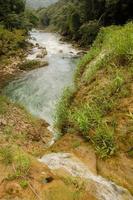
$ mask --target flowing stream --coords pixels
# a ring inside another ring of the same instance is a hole
[[[53,118],[56,104],[62,92],[63,88],[72,84],[72,79],[76,64],[77,60],[76,56],[79,50],[76,50],[69,44],[60,41],[60,37],[56,34],[51,33],[47,33],[35,30],[31,32],[31,42],[34,44],[38,43],[42,47],[46,47],[48,54],[46,57],[42,58],[42,60],[47,60],[49,64],[47,67],[44,67],[24,73],[16,79],[9,84],[5,89],[5,93],[12,101],[20,103],[26,107],[28,111],[39,118],[46,120],[51,126],[53,123]],[[72,155],[67,153],[54,153],[43,156],[45,157],[39,160],[49,166],[52,170],[57,169],[63,168],[69,172],[73,176],[77,176],[87,180],[91,182],[96,198],[100,200],[133,200],[133,198],[129,192],[125,189],[99,176],[94,175],[88,168],[87,166]],[[40,51],[40,47],[34,47],[32,52],[29,55],[27,59],[35,59]]]
[[[49,65],[23,74],[15,80],[8,85],[5,89],[5,93],[10,99],[23,105],[27,108],[28,111],[39,118],[46,120],[52,126],[53,121],[55,106],[62,92],[63,88],[68,86],[72,84],[72,79],[76,63],[77,58],[75,58],[78,52],[78,51],[74,49],[71,45],[60,41],[59,35],[52,33],[48,33],[37,31],[36,30],[31,32],[31,42],[34,44],[38,43],[40,47],[46,47],[48,55],[40,60],[48,60]],[[41,53],[39,47],[34,47],[32,53],[27,58],[31,60],[36,58],[37,54]]]

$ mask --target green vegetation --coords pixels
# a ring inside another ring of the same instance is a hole
[[[18,52],[18,50],[23,50],[27,45],[26,38],[27,40],[28,31],[33,27],[37,26],[38,22],[38,19],[35,12],[29,9],[25,10],[25,1],[23,0],[13,0],[15,1],[9,0],[2,0],[0,3],[0,58],[4,60],[7,60],[4,58],[8,58],[11,56],[18,55],[22,56],[22,52],[21,51],[19,55]],[[5,63],[7,62],[5,61],[4,61]]]
[[[76,71],[75,78],[75,85],[76,91],[73,93],[65,92],[66,96],[63,95],[57,106],[55,126],[58,130],[64,133],[65,128],[65,133],[73,131],[72,132],[78,133],[84,137],[93,144],[98,154],[103,158],[107,157],[114,154],[120,148],[119,144],[122,137],[117,128],[120,122],[116,118],[117,115],[124,116],[126,117],[129,112],[128,108],[124,111],[118,110],[117,112],[117,108],[122,101],[127,97],[127,103],[131,96],[132,73],[133,59],[133,24],[129,23],[124,26],[112,26],[107,28],[103,28],[100,32],[96,40],[93,44],[90,50],[79,63]],[[130,148],[130,139],[127,139],[128,144],[126,148]],[[132,112],[130,116],[132,119]],[[129,131],[130,127],[127,131]]]
[[[36,60],[27,60],[23,62],[19,65],[19,69],[22,70],[29,70],[34,69],[40,66],[40,61]]]
[[[71,115],[72,121],[83,134],[86,135],[88,131],[92,128],[97,126],[97,125],[101,123],[101,114],[99,110],[99,108],[94,105],[84,104],[85,105],[80,105],[80,107],[75,108],[75,109]]]
[[[40,19],[41,25],[42,23],[44,27],[50,27],[55,30],[60,32],[63,36],[65,36],[70,40],[74,40],[83,46],[87,46],[91,44],[93,42],[97,35],[101,27],[110,25],[114,24],[121,25],[125,23],[133,18],[132,9],[133,4],[132,0],[127,0],[126,2],[123,0],[116,0],[112,1],[108,0],[79,0],[81,1],[73,0],[61,0],[55,4],[43,9],[39,9],[38,12]]]
[[[4,26],[6,28],[11,30],[16,29],[22,29],[29,30],[29,28],[32,28],[37,22],[37,18],[33,12],[28,10],[28,11],[25,12],[25,1],[23,0],[13,0],[15,1],[9,0],[2,0],[0,3],[0,24]]]
[[[28,186],[28,181],[26,180],[21,180],[20,182],[20,186],[24,189],[26,189]]]
[[[26,177],[29,173],[30,168],[31,164],[30,158],[25,154],[21,152],[17,152],[19,153],[16,155],[15,155],[14,160],[16,171],[16,173],[17,177],[21,176],[19,177],[24,177],[24,176]]]
[[[93,140],[97,153],[103,158],[107,158],[105,157],[110,156],[114,154],[116,149],[116,147],[114,141],[114,132],[111,128],[106,125],[108,124],[103,124],[99,126],[96,130],[96,134],[94,136]]]
[[[7,146],[6,147],[0,148],[0,158],[4,164],[5,163],[7,165],[12,164],[13,160],[13,153],[11,147]]]
[[[16,30],[12,31],[12,32],[2,27],[0,27],[0,56],[7,55],[5,56],[10,56],[16,54],[16,51],[21,48],[25,46],[25,42],[26,36],[24,31],[22,30]]]
[[[66,121],[69,114],[69,110],[68,108],[73,96],[74,91],[72,89],[68,88],[67,87],[64,91],[62,96],[59,102],[58,103],[55,116],[55,123],[58,128],[59,131],[63,133],[65,132],[65,127],[64,125],[64,129],[62,129],[63,126]]]
[[[9,146],[1,147],[0,150],[0,159],[5,165],[9,165],[13,164],[15,172],[14,170],[14,174],[15,173],[13,176],[18,178],[19,177],[24,177],[28,175],[30,169],[31,163],[30,159],[26,154],[22,153],[19,149],[17,150],[8,145]],[[18,154],[17,152],[18,150]]]
[[[0,115],[4,115],[7,111],[7,103],[8,101],[6,97],[5,96],[1,96],[0,94]]]

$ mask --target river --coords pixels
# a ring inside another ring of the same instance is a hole
[[[47,121],[52,126],[54,119],[54,113],[56,104],[64,88],[72,84],[73,76],[76,64],[78,59],[74,57],[76,57],[78,51],[73,48],[71,44],[68,44],[60,41],[60,35],[52,33],[47,33],[36,30],[31,32],[31,37],[30,41],[34,44],[38,43],[42,47],[46,47],[48,55],[41,60],[47,60],[49,64],[47,67],[44,67],[24,73],[9,84],[5,89],[5,94],[13,101],[21,104],[25,106],[29,112],[38,117]],[[103,200],[133,200],[131,194],[125,189],[108,180],[107,180],[100,176],[94,175],[85,164],[72,155],[68,153],[57,152],[59,153],[52,153],[44,156],[40,161],[46,164],[51,170],[63,168],[67,171],[73,176],[79,177],[87,180],[91,183],[94,188],[94,195],[96,199]],[[38,47],[34,47],[32,51],[28,56],[27,59],[35,59],[39,51],[40,51]]]
[[[68,44],[60,41],[60,36],[55,33],[47,33],[35,30],[30,33],[31,37],[30,41],[34,44],[38,43],[40,47],[46,47],[48,54],[41,60],[47,60],[50,65],[28,72],[24,73],[15,80],[10,83],[5,89],[5,94],[13,101],[21,104],[25,106],[28,111],[39,118],[46,120],[51,126],[54,120],[54,114],[55,106],[64,88],[72,84],[72,79],[74,71],[76,64],[76,59],[75,58],[78,52],[78,51],[73,48],[71,44]],[[28,55],[27,59],[35,59],[40,50],[38,47],[34,47],[32,53]]]

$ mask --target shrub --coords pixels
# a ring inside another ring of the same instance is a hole
[[[17,50],[17,49],[22,47],[25,43],[25,32],[21,30],[15,30],[12,32],[3,28],[4,27],[0,27],[0,56],[3,55],[8,55],[10,52],[10,54]]]
[[[89,23],[84,24],[80,27],[81,43],[81,44],[86,46],[87,45],[93,44],[92,43],[96,37],[99,31],[100,27],[99,23],[97,23],[99,22],[95,20],[93,21],[89,21]]]
[[[70,33],[73,35],[73,39],[77,39],[79,35],[78,31],[80,26],[80,17],[78,13],[77,12],[73,12],[68,18],[68,25]]]

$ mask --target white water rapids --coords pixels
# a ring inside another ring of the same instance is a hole
[[[46,120],[52,126],[55,107],[56,103],[61,95],[64,88],[72,84],[72,79],[76,64],[77,60],[76,56],[78,51],[73,48],[71,44],[68,44],[60,41],[59,35],[54,33],[47,33],[36,30],[31,32],[31,40],[30,40],[33,44],[37,44],[41,47],[46,47],[47,53],[48,53],[45,57],[40,60],[44,61],[44,60],[48,61],[49,65],[23,74],[10,83],[5,89],[5,93],[10,99],[23,105],[27,108],[28,111],[39,118]],[[40,53],[40,49],[38,47],[34,47],[32,53],[28,55],[28,59],[32,60],[37,58],[35,57]]]

